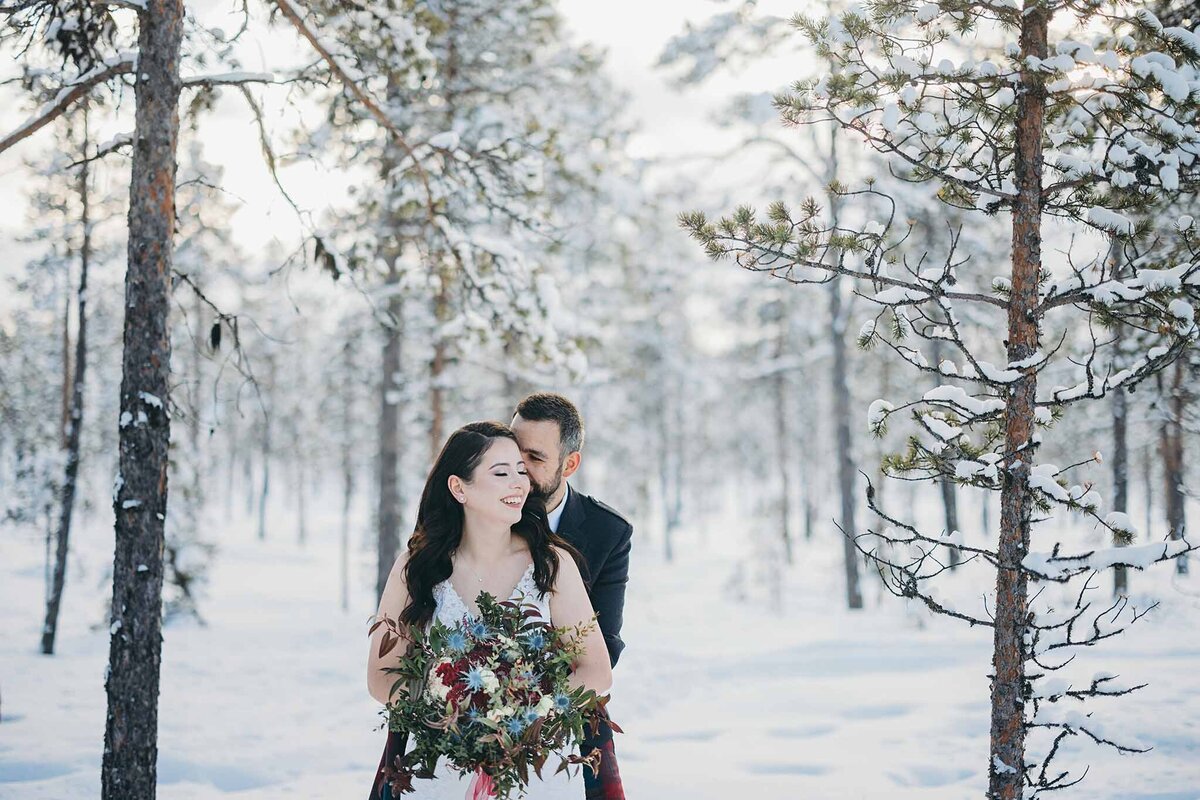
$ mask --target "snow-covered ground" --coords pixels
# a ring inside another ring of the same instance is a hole
[[[983,796],[987,764],[989,633],[938,620],[868,587],[868,609],[853,614],[840,608],[840,543],[830,538],[800,548],[799,564],[784,577],[781,610],[773,610],[753,569],[736,586],[736,554],[748,548],[744,532],[718,526],[682,537],[675,564],[665,565],[651,541],[638,540],[626,612],[627,650],[617,670],[612,711],[626,732],[617,742],[629,798],[957,800]],[[356,587],[346,614],[338,606],[337,520],[332,517],[310,521],[310,543],[298,548],[288,524],[260,543],[248,522],[216,525],[219,549],[203,609],[207,624],[174,623],[165,630],[160,713],[159,796],[167,800],[198,798],[363,798],[383,744],[376,707],[364,690],[365,624],[374,607],[369,554],[356,547]],[[0,798],[97,797],[105,711],[103,680],[109,635],[103,621],[104,567],[112,534],[97,520],[78,530],[56,657],[37,655],[43,586],[41,544],[6,533],[0,541]],[[1162,606],[1118,641],[1085,655],[1087,675],[1102,668],[1151,686],[1099,709],[1111,730],[1155,748],[1147,755],[1121,757],[1078,744],[1067,754],[1067,765],[1092,765],[1085,784],[1063,796],[1105,800],[1198,800],[1200,793],[1200,578],[1173,579],[1169,569],[1133,577],[1135,589],[1161,597]],[[962,581],[958,595],[979,597],[987,588]]]

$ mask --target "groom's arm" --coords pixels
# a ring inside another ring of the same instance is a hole
[[[617,533],[616,543],[591,586],[591,598],[609,654],[611,664],[615,666],[625,646],[620,636],[623,619],[623,611],[628,573],[632,534],[632,525],[618,517],[621,526]]]

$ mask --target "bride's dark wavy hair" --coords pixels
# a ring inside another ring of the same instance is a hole
[[[516,442],[516,436],[507,425],[487,421],[470,423],[455,431],[446,442],[431,469],[421,497],[415,529],[408,543],[409,554],[404,573],[410,600],[400,616],[401,622],[420,627],[432,619],[435,609],[434,586],[451,576],[453,569],[451,557],[461,542],[464,524],[464,508],[449,491],[448,478],[454,474],[469,483],[485,452],[497,438],[506,438]],[[523,507],[521,520],[510,529],[526,541],[534,563],[534,580],[540,592],[547,593],[553,588],[558,575],[559,559],[553,547],[561,547],[580,563],[581,556],[571,545],[550,530],[544,502],[530,493]]]

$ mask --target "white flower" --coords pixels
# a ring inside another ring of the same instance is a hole
[[[499,722],[501,719],[512,716],[515,712],[514,708],[509,705],[489,711],[487,714],[488,719],[494,722]]]
[[[484,689],[489,695],[498,691],[499,687],[499,681],[494,672],[489,669],[482,669],[481,676],[483,681]]]
[[[552,696],[545,694],[534,708],[534,709],[539,716],[546,716],[554,706],[554,700]]]
[[[447,700],[449,691],[449,687],[445,685],[440,676],[436,675],[431,675],[427,685],[427,695],[432,699],[438,700],[443,702]]]

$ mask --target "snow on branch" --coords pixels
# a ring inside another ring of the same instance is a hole
[[[1121,566],[1142,570],[1156,563],[1173,560],[1198,548],[1183,538],[1142,545],[1100,549],[1069,555],[1061,555],[1059,545],[1050,553],[1031,552],[1022,559],[1022,567],[1040,579],[1058,582],[1064,582],[1077,575]]]

